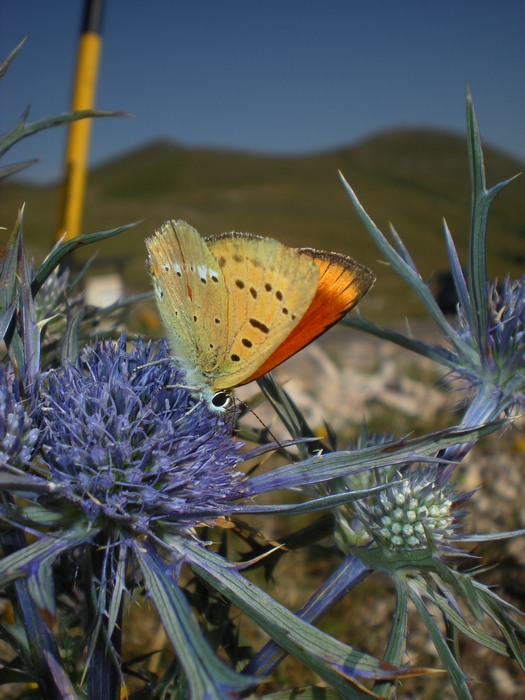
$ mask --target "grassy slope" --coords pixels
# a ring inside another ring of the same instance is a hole
[[[167,142],[154,143],[93,170],[90,174],[84,225],[85,232],[105,229],[135,220],[145,220],[136,229],[104,244],[99,258],[125,257],[128,284],[135,289],[145,289],[149,283],[144,268],[143,238],[166,218],[184,218],[206,235],[229,230],[249,231],[275,237],[294,245],[306,245],[345,252],[373,268],[379,279],[363,310],[366,314],[376,318],[397,317],[416,310],[399,281],[377,259],[376,251],[361,226],[337,177],[340,168],[377,224],[384,230],[392,220],[426,277],[446,267],[442,236],[442,216],[446,217],[461,253],[465,253],[469,222],[469,183],[465,139],[431,131],[397,131],[374,137],[355,147],[306,157],[268,157],[213,150],[186,149]],[[505,274],[522,275],[525,258],[525,211],[524,182],[518,179],[501,194],[493,207],[489,230],[489,270],[492,276]],[[46,253],[53,236],[59,203],[58,187],[39,188],[17,183],[2,186],[0,221],[9,229],[21,202],[26,201],[26,239],[37,260]],[[487,148],[486,155],[489,185],[520,172],[520,164]],[[84,258],[94,252],[86,249]]]

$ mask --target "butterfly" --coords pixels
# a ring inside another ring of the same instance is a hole
[[[211,410],[222,413],[232,405],[232,389],[257,379],[299,351],[341,319],[369,290],[375,279],[369,269],[344,255],[306,248],[291,248],[273,239],[233,232],[203,239],[195,229],[184,221],[167,221],[147,241],[148,263],[160,315],[166,330],[171,352],[178,365],[185,371],[188,387],[206,401]]]

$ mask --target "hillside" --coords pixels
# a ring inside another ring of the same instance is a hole
[[[92,170],[89,177],[84,226],[85,232],[111,228],[131,221],[144,220],[137,228],[103,244],[99,260],[123,258],[128,286],[134,290],[147,288],[148,281],[144,266],[144,237],[166,218],[185,218],[205,235],[231,230],[247,231],[275,237],[294,245],[306,245],[345,252],[373,268],[379,279],[363,310],[375,318],[400,317],[408,312],[417,312],[399,281],[378,261],[376,251],[354,213],[336,172],[340,169],[356,191],[365,207],[384,231],[391,220],[421,267],[422,273],[428,277],[446,267],[442,234],[442,217],[446,218],[462,255],[465,251],[469,225],[469,184],[465,138],[429,131],[400,130],[376,136],[354,147],[302,157],[274,157],[204,149],[190,149],[168,142],[152,143]],[[491,213],[488,246],[491,275],[522,275],[525,261],[525,182],[519,178],[498,196]],[[0,222],[10,229],[20,203],[26,202],[25,235],[33,255],[40,260],[53,237],[59,203],[59,186],[40,187],[12,182],[1,187]],[[486,148],[487,174],[489,185],[512,176],[524,166],[495,151]],[[94,251],[85,250],[82,256],[87,257]]]

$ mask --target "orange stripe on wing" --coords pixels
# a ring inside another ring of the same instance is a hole
[[[344,255],[304,248],[300,252],[313,258],[319,267],[320,273],[317,291],[308,309],[294,330],[254,373],[242,383],[246,384],[267,373],[303,348],[330,328],[355,306],[371,287],[375,279],[370,270]]]

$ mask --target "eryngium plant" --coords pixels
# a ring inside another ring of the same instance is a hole
[[[217,630],[198,622],[207,612],[191,594],[191,570],[220,600],[235,604],[270,636],[346,697],[368,696],[363,684],[370,680],[386,680],[425,672],[419,669],[395,667],[341,643],[297,617],[242,575],[242,569],[213,548],[205,533],[214,523],[228,524],[228,518],[252,513],[305,512],[326,508],[326,499],[315,496],[297,507],[296,502],[256,505],[257,495],[306,483],[294,462],[279,471],[279,479],[248,479],[241,471],[242,464],[274,449],[273,443],[247,452],[233,434],[235,412],[219,418],[185,388],[184,378],[168,355],[165,344],[128,343],[125,334],[113,342],[98,342],[79,351],[80,341],[96,328],[100,315],[86,312],[81,293],[58,266],[74,247],[104,240],[128,227],[86,235],[55,246],[36,273],[28,262],[22,236],[22,211],[6,245],[0,266],[0,327],[5,348],[0,401],[3,457],[0,468],[3,559],[0,564],[0,583],[11,601],[13,621],[2,624],[2,634],[15,654],[1,682],[33,682],[40,696],[52,698],[116,698],[125,679],[122,649],[125,598],[132,597],[155,606],[177,660],[161,678],[137,674],[154,694],[199,698],[235,698],[262,680],[242,671],[246,656],[233,623],[226,615]],[[56,124],[96,114],[89,111],[27,124],[27,115],[0,141],[0,156],[23,137]],[[348,471],[343,461],[335,464],[318,456],[319,469],[307,480],[314,484]],[[3,171],[6,176],[30,164],[18,164]],[[327,502],[345,502],[360,495],[354,493]],[[453,439],[443,435],[436,441],[448,446]],[[5,72],[16,50],[0,68]]]
[[[369,230],[395,266],[420,293],[453,347],[433,348],[420,341],[400,337],[359,320],[359,326],[443,362],[461,382],[466,408],[459,427],[412,439],[364,435],[345,450],[337,449],[336,435],[320,446],[299,410],[269,377],[260,384],[290,433],[291,441],[275,444],[260,430],[260,445],[249,450],[238,440],[244,430],[236,411],[219,417],[186,388],[185,378],[163,342],[131,341],[125,336],[83,344],[96,327],[99,314],[86,316],[79,291],[57,267],[74,246],[101,241],[125,228],[83,236],[54,248],[36,273],[27,262],[22,237],[22,214],[16,223],[0,265],[0,328],[5,346],[0,382],[0,473],[2,517],[0,583],[12,607],[0,630],[12,653],[0,683],[33,683],[35,697],[116,699],[123,691],[130,697],[241,699],[257,687],[262,696],[267,676],[287,652],[323,679],[323,687],[301,688],[307,698],[393,696],[401,678],[435,672],[412,666],[406,654],[408,601],[412,601],[428,630],[459,698],[471,697],[457,652],[434,618],[437,609],[453,639],[459,632],[501,653],[512,654],[523,666],[522,629],[512,616],[516,611],[459,567],[465,542],[480,540],[466,533],[464,519],[470,495],[456,489],[453,472],[478,438],[506,422],[523,400],[523,303],[520,283],[509,283],[496,290],[485,281],[483,247],[487,209],[493,195],[484,191],[483,163],[473,113],[468,103],[474,197],[470,270],[466,283],[447,231],[448,248],[460,302],[457,328],[442,318],[405,249],[396,254],[354,200]],[[391,578],[398,597],[383,660],[359,651],[318,629],[314,624],[374,570]],[[244,571],[262,565],[269,576],[280,557],[323,536],[340,552],[341,563],[297,614],[270,596],[262,579],[258,586]],[[126,659],[126,601],[157,609],[174,660],[158,674],[144,659]],[[252,516],[285,515],[290,529],[282,538],[285,547],[264,537],[248,519]],[[241,613],[269,637],[270,642],[256,653],[244,638]],[[465,607],[476,619],[492,618],[504,634],[503,643],[471,624],[463,615]],[[58,122],[54,119],[28,126],[24,119],[3,145]],[[295,515],[323,513],[323,526],[296,531]],[[233,558],[229,535],[236,535],[255,550]],[[291,689],[278,697],[294,697],[299,689]],[[256,469],[264,456],[266,470]],[[24,686],[19,696],[33,692]]]
[[[457,489],[455,474],[478,437],[436,451],[424,459],[417,449],[404,464],[382,466],[379,460],[375,468],[332,480],[322,493],[335,496],[364,489],[375,491],[334,510],[334,541],[344,556],[341,564],[297,614],[314,623],[373,572],[378,572],[391,578],[396,594],[396,604],[384,659],[395,664],[405,659],[409,641],[408,604],[412,603],[429,634],[458,698],[470,698],[469,679],[462,671],[458,640],[462,634],[478,644],[514,658],[525,671],[523,648],[525,629],[519,621],[520,612],[497,596],[496,592],[474,577],[484,566],[468,553],[475,543],[524,534],[520,532],[481,535],[469,534],[465,522],[469,500],[476,496]],[[423,355],[447,367],[464,409],[458,429],[511,424],[513,415],[523,410],[525,383],[525,278],[518,280],[505,279],[501,285],[486,279],[485,243],[488,208],[497,193],[508,181],[487,189],[479,134],[470,95],[467,110],[472,188],[472,221],[468,270],[464,274],[450,233],[445,223],[445,239],[458,301],[456,317],[451,323],[441,311],[398,234],[392,229],[394,248],[363,209],[348,183],[343,182],[366,228],[389,263],[413,288],[444,335],[443,345],[437,345],[378,326],[360,317],[344,319],[343,324],[371,333]],[[266,383],[266,389],[293,435],[313,435],[284,391]],[[247,666],[251,672],[268,673],[280,662],[284,654],[270,641]],[[362,455],[381,446],[388,452],[392,435],[369,435],[365,427],[350,453]],[[395,682],[379,683],[373,689],[379,696],[394,696]],[[487,632],[486,623],[503,635],[504,641]],[[331,435],[331,446],[335,450],[336,436]]]

